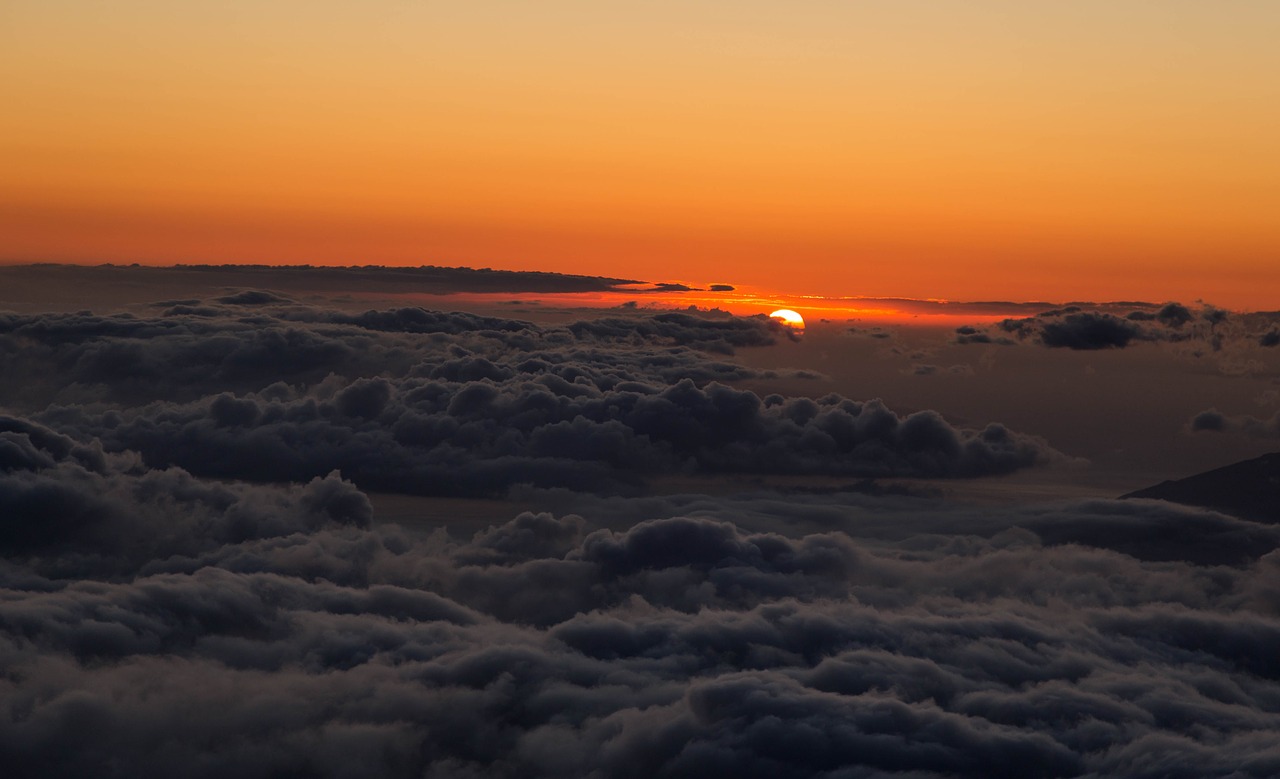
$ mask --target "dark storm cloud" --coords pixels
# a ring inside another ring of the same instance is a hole
[[[4,428],[38,454],[3,473],[4,488],[34,478],[88,500],[79,527],[118,543],[91,549],[82,536],[28,529],[41,546],[7,547],[0,571],[0,657],[6,669],[0,738],[10,776],[169,775],[603,776],[989,776],[1168,775],[1171,764],[1189,775],[1270,775],[1276,767],[1280,668],[1272,651],[1280,636],[1280,560],[1273,528],[1155,502],[1090,502],[1021,510],[952,509],[920,499],[609,499],[598,506],[658,516],[606,529],[612,518],[524,514],[465,539],[370,524],[364,497],[334,477],[301,489],[218,485],[118,458],[89,467],[58,432],[14,418]],[[1213,546],[1252,550],[1238,568],[1188,563]],[[784,527],[798,514],[830,527],[818,532],[747,529],[746,524]],[[10,510],[7,521],[43,527],[49,517]],[[1172,534],[1172,543],[1153,550],[1141,538]]]

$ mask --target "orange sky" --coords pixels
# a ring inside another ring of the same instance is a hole
[[[1280,307],[1280,2],[815,2],[439,2],[418,0],[225,2],[6,0],[0,17],[0,257],[9,261],[435,263],[751,284],[805,293],[992,299],[1206,299],[1235,307]]]

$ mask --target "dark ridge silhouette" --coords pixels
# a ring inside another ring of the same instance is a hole
[[[1213,509],[1251,520],[1280,524],[1280,451],[1181,479],[1165,481],[1159,484],[1123,495],[1122,499],[1136,498],[1157,499],[1188,505]]]
[[[482,268],[430,266],[406,267],[373,265],[357,266],[188,265],[158,266],[104,264],[96,266],[39,264],[0,266],[0,283],[10,287],[17,285],[54,285],[71,283],[89,285],[101,291],[113,289],[176,283],[192,289],[228,287],[325,292],[347,292],[354,289],[378,293],[516,293],[587,292],[610,291],[619,286],[645,283],[639,280],[530,271],[513,271]]]
[[[696,288],[685,284],[672,282],[657,282],[650,287],[641,289],[629,290],[634,292],[645,293],[657,292],[662,293],[679,292],[706,291],[700,288]]]

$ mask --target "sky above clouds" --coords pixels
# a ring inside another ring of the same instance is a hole
[[[19,2],[0,10],[0,98],[9,108],[0,120],[0,232],[5,260],[190,262],[438,263],[751,284],[793,292],[985,299],[1206,299],[1235,308],[1274,306],[1280,167],[1277,151],[1280,10],[1265,2],[1010,3],[593,3],[283,2],[279,3]]]

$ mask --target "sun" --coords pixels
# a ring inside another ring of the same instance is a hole
[[[789,309],[780,309],[773,312],[769,315],[772,319],[778,320],[785,325],[799,332],[803,332],[805,325],[803,317],[798,313]]]

